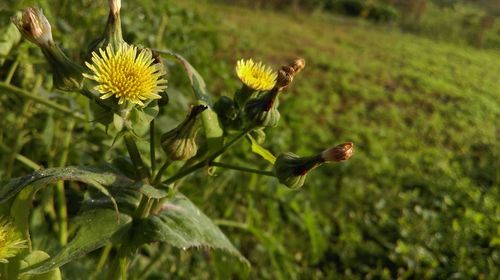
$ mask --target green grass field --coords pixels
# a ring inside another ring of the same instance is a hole
[[[500,130],[500,52],[435,41],[403,33],[395,27],[316,12],[280,12],[250,9],[201,1],[188,0],[157,5],[125,3],[123,12],[125,37],[133,42],[160,48],[170,48],[185,55],[205,78],[213,96],[232,95],[240,85],[234,72],[236,61],[241,58],[253,58],[277,68],[297,56],[305,58],[307,65],[280,100],[281,121],[278,127],[268,130],[264,146],[275,154],[291,151],[300,155],[314,154],[331,145],[349,141],[355,142],[355,154],[348,162],[325,166],[312,172],[302,189],[292,191],[279,184],[276,179],[220,170],[216,177],[197,176],[188,180],[183,191],[218,224],[252,265],[250,270],[227,257],[206,253],[202,250],[185,251],[162,247],[166,253],[154,266],[154,273],[148,279],[178,278],[183,279],[397,279],[497,279],[500,275]],[[75,133],[75,145],[68,164],[87,164],[104,159],[119,150],[108,151],[112,141],[89,137],[84,130]],[[72,31],[66,31],[65,47],[70,50],[90,36],[99,26],[84,25],[79,18],[65,18]],[[177,67],[170,65],[170,102],[186,108],[187,80]],[[8,110],[16,111],[11,99],[0,95],[0,114],[6,116],[0,130],[0,142],[9,147],[17,139],[5,130],[17,121]],[[257,167],[271,169],[258,155],[248,154],[249,144],[243,144],[226,159],[234,163],[261,162]],[[82,272],[92,270],[94,259],[89,258],[63,267],[67,279],[77,279]],[[20,152],[36,161],[44,156],[33,139],[18,147]],[[31,133],[43,140],[49,122],[42,107],[38,108],[40,128],[30,127]],[[160,125],[171,125],[178,116],[177,109],[165,112]],[[30,170],[17,163],[13,166],[12,177],[20,176]],[[83,138],[106,144],[106,148],[84,143]],[[65,126],[64,117],[58,117],[54,130]],[[0,153],[0,163],[5,164],[10,156]],[[139,271],[131,272],[132,279],[143,279]],[[89,21],[105,14],[105,9],[89,17]],[[92,150],[87,154],[80,151],[85,148]],[[64,11],[53,12],[64,17]],[[43,240],[34,244],[46,246]]]

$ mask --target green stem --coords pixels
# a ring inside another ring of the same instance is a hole
[[[107,244],[103,249],[100,257],[95,270],[94,275],[98,275],[102,270],[109,256],[111,250],[113,246],[111,245],[113,244]]]
[[[153,186],[155,186],[160,182],[164,172],[165,172],[167,168],[171,165],[172,161],[168,159],[167,158],[159,170],[155,177],[153,181]]]
[[[143,180],[149,178],[149,173],[142,160],[141,156],[134,139],[132,135],[128,132],[127,132],[124,137],[125,143],[129,154],[133,164],[138,174],[140,179]]]
[[[5,83],[10,84],[15,72],[17,69],[19,64],[19,60],[16,60],[12,65],[10,68],[6,78],[5,79]]]
[[[9,92],[13,94],[28,98],[55,110],[60,112],[73,118],[82,121],[86,121],[88,120],[81,115],[76,113],[72,110],[64,106],[58,104],[49,100],[34,94],[19,88],[8,84],[4,82],[0,82],[0,94],[3,92]]]
[[[239,166],[234,165],[220,162],[213,162],[209,165],[214,166],[216,166],[224,168],[236,170],[244,172],[253,173],[262,175],[275,177],[275,176],[274,172],[270,171],[261,170],[250,168]]]
[[[226,151],[232,146],[238,142],[248,133],[253,129],[247,129],[238,135],[220,149],[212,154],[204,160],[190,167],[180,171],[166,180],[161,183],[168,185],[180,179],[201,168],[208,165],[215,159]]]
[[[155,174],[154,173],[156,169],[156,165],[155,146],[155,120],[153,119],[150,123],[150,154],[151,170],[151,174]]]
[[[65,196],[64,181],[58,181],[56,187],[56,197],[58,205],[57,211],[59,227],[59,240],[62,246],[67,244],[68,237],[68,233],[67,228],[68,228],[67,217],[67,204]],[[75,125],[75,121],[71,120],[68,125],[68,131],[65,136],[63,140],[63,148],[59,162],[58,166],[62,167],[66,165],[67,160],[68,156],[72,133]]]

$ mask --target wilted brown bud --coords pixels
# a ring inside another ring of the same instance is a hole
[[[41,9],[36,8],[32,7],[28,7],[22,11],[22,15],[15,16],[11,19],[21,33],[24,38],[40,46],[46,46],[53,41],[52,37],[51,26],[47,19],[44,15]]]
[[[334,161],[338,162],[342,161],[347,160],[353,155],[354,149],[354,144],[351,142],[347,142],[327,149],[321,153],[321,157],[326,161]]]
[[[302,58],[296,58],[287,66],[291,67],[294,71],[294,74],[296,74],[300,72],[305,66],[305,60]]]
[[[121,0],[109,0],[109,5],[111,13],[115,14],[115,15],[119,13],[121,8]]]
[[[278,72],[277,80],[275,85],[278,89],[282,89],[286,87],[292,82],[293,78],[293,74],[291,74],[282,69],[281,68]]]

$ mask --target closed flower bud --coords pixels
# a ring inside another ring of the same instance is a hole
[[[119,14],[121,7],[121,0],[109,0],[109,2],[110,12],[114,14]]]
[[[347,142],[342,144],[329,148],[325,150],[321,153],[321,157],[326,161],[333,161],[338,162],[347,160],[353,155],[354,149],[354,144],[351,142]]]
[[[302,58],[296,58],[287,66],[291,67],[294,71],[294,74],[298,74],[305,66],[306,64],[304,59]]]
[[[82,72],[82,68],[69,59],[59,47],[54,42],[52,38],[51,26],[46,17],[45,17],[40,9],[30,7],[23,10],[21,17],[13,17],[12,20],[23,36],[25,38],[39,46],[51,66],[53,73],[53,80],[55,88],[67,91],[73,91],[81,89],[83,79]]]
[[[288,72],[282,69],[279,69],[277,79],[275,87],[279,89],[280,90],[286,88],[293,80],[293,74],[291,74]]]
[[[171,160],[187,160],[195,156],[197,152],[196,136],[199,128],[196,125],[196,121],[201,112],[202,112],[208,108],[203,105],[194,106],[184,121],[171,131],[164,133],[161,137],[161,144],[164,151]]]
[[[21,12],[23,13],[19,16],[13,16],[12,21],[16,26],[24,38],[39,46],[43,46],[47,45],[53,41],[52,37],[51,26],[47,19],[44,15],[41,9],[36,8],[32,7],[28,7]]]
[[[280,114],[278,110],[278,90],[273,90],[263,94],[259,97],[250,100],[246,103],[244,111],[246,120],[251,127],[273,127],[277,126],[280,118]]]
[[[274,165],[274,172],[280,183],[290,188],[294,189],[302,187],[305,181],[307,173],[324,162],[324,160],[319,156],[305,157],[301,157],[292,153],[286,153],[278,156]]]

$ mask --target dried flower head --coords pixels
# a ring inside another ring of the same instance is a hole
[[[273,88],[276,82],[277,74],[269,67],[260,62],[256,63],[251,59],[247,60],[242,59],[237,62],[236,71],[239,78],[245,85],[254,90],[262,91],[269,90]]]
[[[26,248],[26,240],[21,239],[21,236],[11,224],[5,220],[0,218],[0,263],[7,263],[8,261],[7,259],[15,256],[24,248]]]
[[[113,96],[118,98],[118,103],[122,104],[126,101],[143,106],[143,101],[150,99],[161,99],[159,93],[166,88],[167,80],[163,79],[164,74],[160,65],[154,62],[151,51],[147,49],[138,50],[136,46],[125,44],[121,44],[117,50],[108,45],[105,50],[99,48],[99,55],[96,51],[92,53],[92,63],[85,62],[87,66],[92,72],[92,74],[82,74],[87,78],[95,81],[99,84],[94,88],[102,95],[100,99],[105,99]]]
[[[354,144],[351,142],[347,142],[327,149],[321,153],[321,157],[326,161],[334,161],[338,162],[342,161],[347,160],[353,155],[354,149]]]
[[[36,44],[41,46],[46,45],[53,41],[50,23],[44,15],[41,9],[33,7],[29,7],[23,10],[22,9],[22,14],[17,16],[12,17],[12,21],[16,26],[21,33],[24,38]]]
[[[118,14],[120,12],[121,6],[121,0],[109,0],[109,5],[111,13],[116,14]]]

